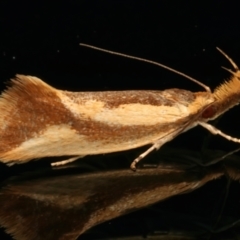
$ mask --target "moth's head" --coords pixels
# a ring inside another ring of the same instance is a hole
[[[234,106],[240,103],[240,71],[238,67],[232,59],[220,49],[218,48],[217,48],[228,60],[230,62],[234,69],[233,70],[225,68],[224,69],[231,73],[231,74],[230,78],[221,84],[214,90],[213,95],[213,96],[215,100],[214,104],[211,106],[212,116],[207,120],[211,120],[216,118]]]
[[[238,98],[238,103],[240,99],[240,71],[236,63],[225,53],[221,50],[222,49],[217,48],[218,51],[224,55],[231,64],[233,68],[233,70],[223,67],[221,67],[231,73],[231,75],[229,79],[222,84],[216,88],[213,94],[217,101],[218,100],[227,102],[231,99],[229,98]]]

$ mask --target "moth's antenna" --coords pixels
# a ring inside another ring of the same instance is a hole
[[[223,54],[223,55],[232,65],[235,70],[238,71],[239,69],[237,65],[235,63],[225,52],[220,49],[221,48],[216,47],[217,50],[222,54]]]
[[[226,68],[222,66],[223,69],[229,72],[233,75],[237,77],[239,77],[237,74],[230,69]]]
[[[129,55],[113,51],[108,50],[101,48],[86,44],[82,43],[80,43],[80,47],[81,46],[93,49],[104,52],[115,55],[122,56],[128,58],[137,60],[159,66],[173,72],[178,74],[194,82],[203,87],[206,91],[211,93],[211,89],[207,86],[199,81],[185,74],[167,66],[157,62],[142,58]]]

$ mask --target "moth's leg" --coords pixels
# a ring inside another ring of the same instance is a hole
[[[229,152],[228,153],[209,161],[205,163],[202,163],[202,162],[198,160],[192,159],[190,160],[192,161],[198,165],[205,167],[210,166],[221,161],[223,161],[229,156],[233,155],[235,153],[240,151],[240,148],[238,148],[234,150]]]
[[[136,171],[136,164],[140,161],[151,152],[156,149],[155,144],[153,145],[146,151],[141,154],[135,159],[134,160],[131,164],[130,167],[133,171]]]
[[[68,159],[52,163],[51,164],[52,168],[53,167],[64,165],[72,162],[75,161],[80,158],[81,158],[85,157],[81,155],[79,156],[73,157]]]
[[[179,132],[175,132],[173,133],[172,133],[162,138],[157,140],[151,147],[141,154],[131,163],[130,168],[134,171],[136,171],[136,164],[139,162],[151,152],[154,150],[157,150],[163,145],[167,142],[172,140],[174,138],[179,134]]]
[[[224,133],[218,129],[211,125],[205,122],[198,122],[199,124],[200,125],[210,131],[212,134],[217,135],[217,134],[227,139],[227,140],[235,142],[240,143],[240,139],[232,137]]]

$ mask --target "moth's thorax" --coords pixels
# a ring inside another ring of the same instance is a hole
[[[39,79],[34,77],[19,75],[17,80],[13,80],[13,86],[3,93],[0,103],[0,110],[3,114],[1,118],[0,135],[1,133],[0,152],[0,158],[6,162],[17,159],[20,161],[27,161],[33,158],[49,156],[72,155],[83,155],[105,153],[126,150],[152,143],[158,139],[174,131],[179,131],[187,125],[191,128],[191,125],[198,117],[205,108],[213,102],[211,94],[204,92],[194,93],[189,91],[178,89],[171,89],[163,91],[123,91],[101,92],[81,92],[77,93],[73,92],[61,91],[51,87]]]

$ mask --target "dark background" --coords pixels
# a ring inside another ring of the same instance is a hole
[[[175,87],[195,91],[204,91],[201,87],[173,73],[149,64],[114,56],[78,46],[80,42],[86,43],[112,50],[157,61],[183,72],[203,82],[213,89],[230,75],[220,66],[231,68],[230,63],[215,49],[220,46],[236,63],[240,64],[240,30],[239,9],[235,1],[141,1],[118,1],[114,0],[90,1],[84,1],[28,2],[22,1],[0,1],[0,86],[3,91],[6,81],[18,73],[37,76],[56,88],[74,91],[97,90],[153,89],[160,90]],[[169,144],[171,146],[190,148],[200,152],[204,139],[208,134],[206,130],[199,127],[180,136]],[[239,107],[226,113],[217,126],[226,133],[240,138],[239,113]],[[237,145],[219,137],[213,137],[207,148],[227,151],[234,149]],[[233,197],[235,202],[240,202],[239,194]]]

